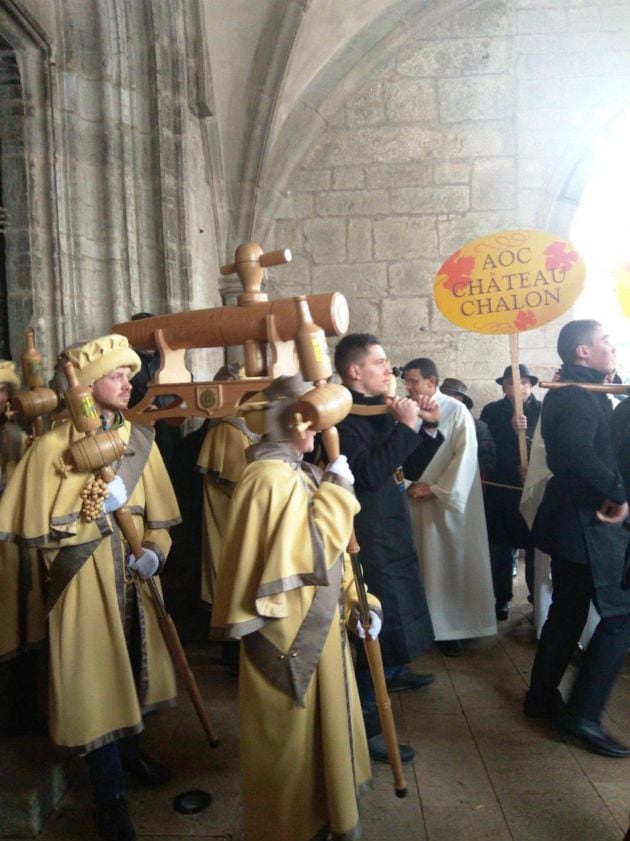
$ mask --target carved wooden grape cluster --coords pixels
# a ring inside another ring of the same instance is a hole
[[[81,513],[84,519],[89,522],[95,520],[101,515],[103,502],[109,495],[107,484],[102,478],[94,477],[82,490],[80,495],[82,499]]]

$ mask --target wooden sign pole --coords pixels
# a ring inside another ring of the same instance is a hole
[[[512,371],[512,379],[514,390],[514,413],[516,418],[523,416],[523,404],[522,395],[520,389],[520,377],[519,360],[518,333],[509,333],[510,347],[510,352]],[[522,468],[527,468],[528,464],[528,457],[526,437],[526,430],[522,429],[518,429],[517,433],[518,439],[520,462]]]

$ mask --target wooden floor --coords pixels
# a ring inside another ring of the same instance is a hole
[[[435,684],[415,692],[392,697],[401,741],[410,742],[418,752],[414,764],[405,766],[409,795],[405,800],[395,798],[388,766],[374,764],[374,789],[362,802],[363,841],[580,841],[621,841],[628,826],[630,811],[630,759],[605,759],[560,741],[548,724],[529,720],[520,709],[535,646],[531,607],[524,598],[522,582],[519,578],[518,597],[512,605],[508,622],[501,623],[498,637],[469,642],[462,657],[445,659],[436,649],[413,664],[418,670],[435,672]],[[209,750],[186,695],[181,695],[177,710],[149,723],[144,747],[174,770],[171,784],[153,791],[130,787],[127,798],[140,840],[182,839],[243,841],[240,812],[235,703],[236,681],[220,666],[217,647],[210,645],[192,650],[189,655],[222,742],[216,750]],[[77,761],[69,790],[39,838],[43,841],[93,839],[89,793],[83,761]],[[628,658],[607,708],[606,726],[619,737],[630,742],[630,662]],[[212,793],[213,803],[204,813],[182,817],[171,806],[176,794],[192,789],[202,789]]]

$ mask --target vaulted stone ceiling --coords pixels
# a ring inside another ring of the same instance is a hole
[[[233,241],[266,236],[292,169],[340,105],[365,81],[366,74],[403,42],[427,16],[441,16],[466,3],[427,0],[259,0],[215,0],[202,4],[216,114],[220,130]]]

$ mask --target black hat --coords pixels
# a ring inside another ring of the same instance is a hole
[[[445,378],[440,387],[440,391],[447,395],[452,396],[458,395],[462,397],[464,403],[468,409],[472,409],[473,405],[473,401],[467,393],[467,386],[460,380],[453,378]]]
[[[532,386],[535,386],[538,382],[538,378],[530,373],[528,366],[520,362],[519,367],[520,378],[528,378]],[[512,366],[508,365],[505,369],[502,377],[496,379],[495,382],[501,386],[506,380],[511,383],[512,379]]]

